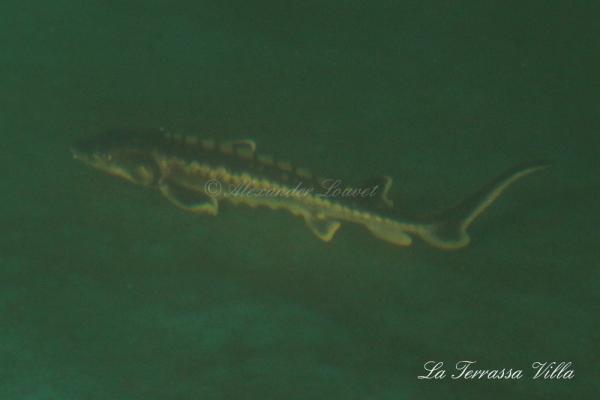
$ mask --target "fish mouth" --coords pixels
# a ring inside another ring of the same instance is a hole
[[[80,152],[77,148],[73,147],[71,147],[70,150],[71,153],[73,158],[77,160],[81,159],[81,157],[82,157]]]
[[[74,159],[88,165],[92,166],[96,166],[97,161],[93,155],[89,152],[77,145],[73,145],[70,149],[71,154]]]
[[[74,146],[70,148],[71,156],[72,154],[73,159],[84,162],[89,162],[89,156],[79,148],[76,146]]]

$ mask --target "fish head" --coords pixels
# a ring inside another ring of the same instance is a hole
[[[93,168],[108,174],[122,178],[133,183],[145,186],[152,186],[158,182],[160,171],[158,165],[147,145],[137,137],[124,132],[111,132],[94,138],[81,141],[70,147],[73,158]]]

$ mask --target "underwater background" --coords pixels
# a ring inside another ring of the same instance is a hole
[[[598,306],[599,95],[600,14],[597,2],[359,1],[57,1],[3,2],[0,6],[2,197],[0,252],[0,399],[590,399],[599,393]],[[70,158],[70,144],[111,128],[158,128],[218,139],[255,139],[259,150],[326,174],[352,181],[383,174],[395,177],[392,195],[399,210],[420,214],[450,206],[514,163],[547,158],[553,166],[516,184],[471,228],[472,244],[462,251],[442,252],[419,242],[405,249],[378,240],[359,227],[345,224],[331,243],[322,243],[297,219],[283,212],[224,206],[217,218],[202,218],[178,210],[159,195],[89,169]],[[474,360],[479,369],[523,369],[521,380],[420,380],[426,361],[443,361],[449,375],[458,360]],[[533,379],[532,362],[572,362],[574,379]]]

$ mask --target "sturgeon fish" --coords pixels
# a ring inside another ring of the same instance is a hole
[[[220,202],[253,207],[263,206],[275,210],[285,210],[303,219],[310,230],[321,240],[329,243],[344,221],[362,225],[376,237],[399,246],[411,246],[414,236],[439,249],[452,250],[464,247],[471,241],[467,229],[511,185],[522,178],[549,165],[544,162],[533,162],[514,166],[498,176],[466,199],[447,210],[424,217],[402,217],[393,211],[393,203],[389,196],[392,180],[387,176],[370,180],[360,185],[348,186],[337,180],[316,177],[307,170],[256,152],[256,144],[252,140],[219,141],[175,134],[161,129],[147,132],[113,131],[79,143],[71,148],[74,158],[100,171],[123,178],[132,183],[157,190],[168,200],[180,209],[200,215],[218,215]]]

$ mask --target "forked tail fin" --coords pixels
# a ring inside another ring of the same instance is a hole
[[[515,166],[498,176],[475,193],[457,205],[429,219],[418,232],[419,236],[430,245],[447,250],[457,249],[465,246],[471,241],[466,229],[511,185],[522,178],[534,172],[548,167],[550,163],[542,162],[535,162]]]

